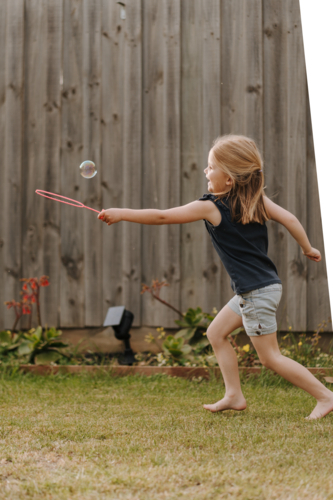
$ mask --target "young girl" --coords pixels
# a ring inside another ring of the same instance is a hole
[[[225,385],[225,397],[214,404],[208,404],[203,407],[212,412],[222,411],[227,409],[244,410],[247,406],[241,388],[236,354],[227,337],[233,331],[242,326],[251,340],[263,365],[271,369],[295,385],[305,390],[317,400],[317,405],[307,419],[317,419],[323,417],[333,410],[333,393],[320,382],[303,366],[281,354],[277,342],[276,311],[282,296],[282,284],[274,264],[267,256],[268,243],[266,221],[271,219],[285,226],[301,247],[304,255],[315,262],[321,261],[321,253],[312,247],[302,226],[296,217],[264,196],[264,180],[262,159],[254,141],[248,137],[237,135],[228,135],[216,138],[208,155],[208,167],[204,170],[208,183],[208,194],[189,204],[167,210],[148,209],[138,210],[112,208],[101,212],[97,217],[110,225],[122,220],[152,225],[187,223],[203,219],[213,244],[231,279],[231,285],[235,295],[214,318],[207,331],[208,338],[212,345],[222,373]]]

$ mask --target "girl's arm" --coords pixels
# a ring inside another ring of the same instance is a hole
[[[203,200],[197,200],[185,205],[166,210],[150,209],[141,209],[137,210],[116,208],[112,208],[101,212],[97,217],[110,225],[122,221],[127,221],[151,225],[174,224],[180,224],[205,219],[210,220],[214,211],[218,210],[214,203]]]
[[[278,222],[285,226],[289,232],[294,238],[298,243],[301,246],[303,254],[312,260],[319,262],[321,259],[321,255],[319,251],[311,246],[305,231],[303,227],[297,218],[292,214],[278,205],[273,202],[267,197],[263,196],[265,207],[270,219]]]

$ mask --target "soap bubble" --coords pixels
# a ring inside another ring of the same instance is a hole
[[[92,161],[84,161],[80,166],[80,172],[83,178],[90,179],[94,177],[97,173],[97,169],[95,165]]]

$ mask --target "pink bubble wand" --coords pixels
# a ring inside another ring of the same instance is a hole
[[[49,199],[70,205],[75,207],[88,209],[97,213],[100,213],[101,211],[93,209],[94,208],[89,207],[78,201],[70,198],[53,193],[42,190],[37,189],[35,192],[41,196],[42,196]],[[67,201],[62,201],[64,200],[69,200]],[[62,198],[63,199],[58,199],[58,198]]]

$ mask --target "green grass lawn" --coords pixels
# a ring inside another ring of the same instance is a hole
[[[6,375],[2,373],[0,384],[0,499],[165,499],[306,499],[333,499],[333,414],[322,420],[304,421],[315,405],[314,399],[275,376],[265,374],[259,379],[249,379],[243,386],[249,408],[243,412],[228,412],[212,414],[202,409],[202,404],[214,402],[223,395],[222,383],[214,381],[191,382],[166,376],[113,378],[106,375],[97,377],[76,376],[35,377],[27,375]]]

